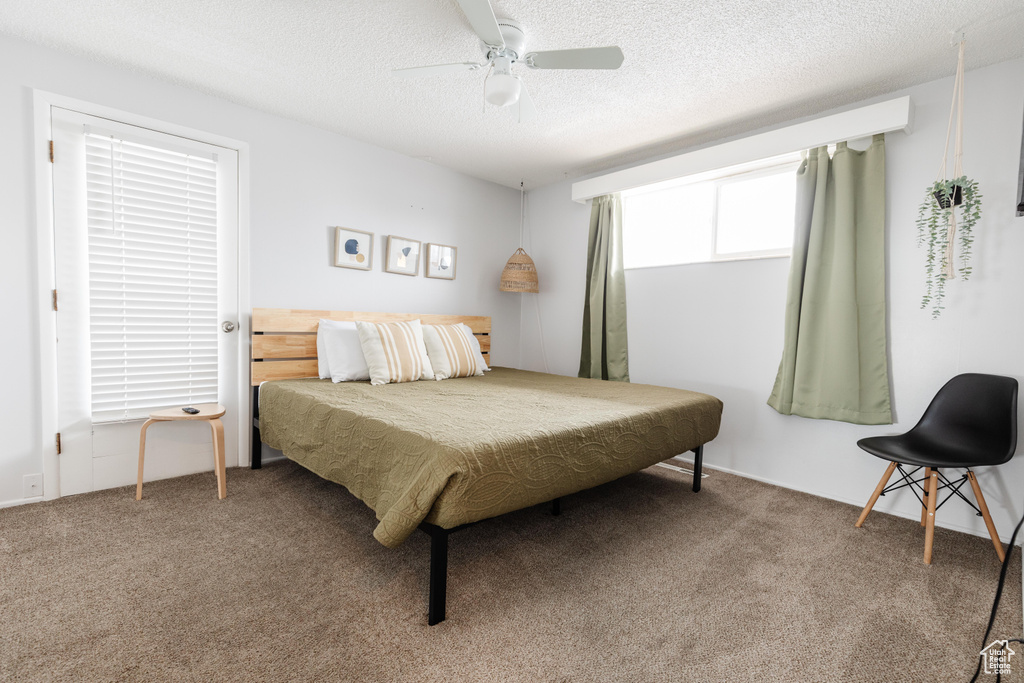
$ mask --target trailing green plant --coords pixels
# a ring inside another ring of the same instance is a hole
[[[927,189],[925,200],[920,207],[916,223],[918,231],[918,245],[927,247],[925,292],[921,302],[921,309],[931,308],[933,320],[939,317],[943,309],[946,280],[955,278],[958,272],[965,281],[970,277],[972,270],[970,263],[975,226],[981,217],[981,195],[977,183],[966,176],[963,170],[963,128],[965,39],[961,36],[952,102],[943,155],[937,180]],[[947,164],[951,135],[954,140],[952,179],[947,180]],[[960,247],[959,266],[957,270],[955,253],[958,242]]]
[[[921,303],[921,309],[931,308],[933,320],[938,318],[943,310],[946,280],[956,277],[957,272],[965,280],[969,279],[972,269],[970,264],[975,226],[981,217],[981,195],[977,182],[963,175],[950,180],[938,180],[927,189],[925,201],[920,206],[916,223],[918,232],[917,244],[927,248],[926,265],[926,288]],[[953,245],[957,243],[960,249],[959,268],[956,268]]]

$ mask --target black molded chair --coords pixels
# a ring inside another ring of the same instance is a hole
[[[1004,551],[972,467],[1001,465],[1013,458],[1017,441],[1017,405],[1018,383],[1015,378],[982,374],[962,374],[951,379],[940,389],[915,427],[902,435],[863,438],[856,444],[865,451],[891,462],[855,525],[861,527],[879,496],[896,489],[910,487],[922,504],[922,526],[926,527],[924,563],[931,564],[936,510],[954,495],[964,500],[983,517],[1000,561],[1004,559]],[[941,468],[964,468],[967,472],[959,479],[952,481],[942,474]],[[969,481],[978,503],[977,507],[959,491]],[[888,480],[897,468],[902,476],[901,481],[887,487]],[[938,492],[944,489],[950,491],[945,499],[938,503]],[[925,474],[920,480],[912,477],[923,468]],[[904,469],[905,464],[914,467],[909,472]]]

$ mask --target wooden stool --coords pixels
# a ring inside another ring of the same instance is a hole
[[[204,420],[209,422],[212,432],[215,466],[218,488],[218,498],[223,500],[226,496],[226,482],[224,444],[224,429],[220,418],[227,412],[223,406],[216,404],[209,403],[194,405],[200,411],[194,415],[183,412],[181,408],[172,408],[151,413],[148,420],[142,426],[140,436],[138,477],[136,500],[141,500],[142,496],[144,458],[146,442],[146,433],[149,426],[154,422],[187,420]]]

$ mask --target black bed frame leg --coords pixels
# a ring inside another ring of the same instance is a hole
[[[693,480],[692,489],[695,493],[701,491],[702,469],[703,445],[702,445],[693,450],[694,455],[695,454],[693,466]]]
[[[258,424],[259,414],[259,386],[253,387],[253,401],[252,405],[253,419],[251,441],[251,469],[261,469],[262,445]]]
[[[561,514],[561,498],[556,498],[551,501],[552,503],[552,515],[557,516]]]
[[[446,595],[448,552],[448,539],[449,531],[440,527],[431,525],[425,528],[431,539],[428,610],[428,625],[433,626],[445,620],[446,616]]]

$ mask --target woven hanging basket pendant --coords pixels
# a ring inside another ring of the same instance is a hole
[[[519,248],[509,259],[501,275],[499,290],[524,293],[535,293],[539,292],[537,272],[534,262],[523,249]]]

